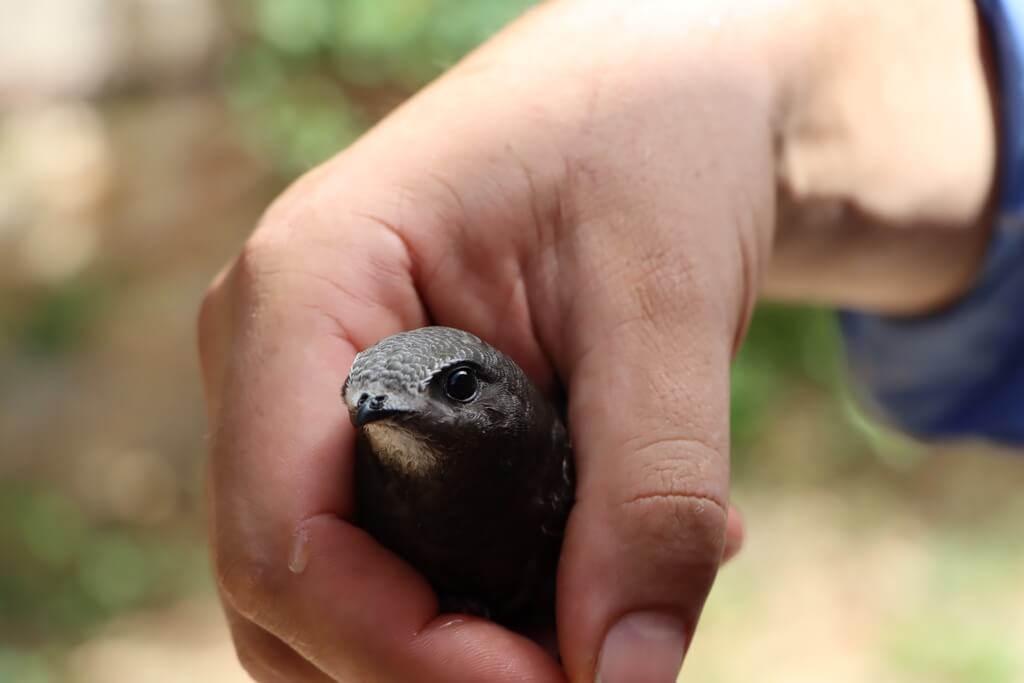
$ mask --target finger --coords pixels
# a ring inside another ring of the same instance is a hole
[[[240,664],[257,683],[330,683],[334,680],[311,664],[278,638],[240,616],[234,610],[227,608],[226,613],[234,645]]]
[[[197,323],[199,362],[209,425],[215,424],[220,402],[220,393],[225,365],[224,360],[229,338],[229,313],[225,299],[224,284],[228,272],[226,268],[218,273],[209,287],[200,307]]]
[[[579,473],[576,503],[569,522],[559,574],[559,633],[568,672],[574,680],[641,683],[674,681],[726,547],[728,480],[728,377],[735,327],[735,291],[717,286],[718,273],[687,267],[686,255],[653,239],[647,243],[612,242],[614,247],[576,298],[570,345],[570,423]]]
[[[299,534],[304,549],[293,552],[291,579],[275,587],[275,601],[279,611],[269,623],[277,624],[275,632],[313,662],[339,680],[430,681],[517,681],[560,682],[564,679],[556,663],[534,642],[488,621],[457,615],[438,615],[436,597],[422,578],[362,531],[330,514],[313,517],[302,524]],[[303,555],[301,572],[296,572],[295,556]]]
[[[345,520],[351,518],[352,429],[339,403],[338,392],[356,350],[385,335],[426,322],[409,278],[401,276],[399,243],[386,232],[361,226],[335,238],[329,246],[295,255],[263,245],[247,254],[233,275],[233,295],[243,300],[234,324],[212,461],[215,560],[222,591],[231,607],[296,650],[329,675],[339,680],[560,681],[557,665],[532,642],[479,619],[437,624],[437,600],[422,576]]]
[[[737,555],[742,548],[744,540],[744,525],[742,515],[735,506],[729,506],[728,515],[726,525],[726,535],[722,561],[723,563],[727,562]]]

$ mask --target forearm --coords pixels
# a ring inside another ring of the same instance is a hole
[[[778,129],[778,224],[773,256],[764,287],[766,295],[791,300],[814,300],[870,310],[899,313],[924,311],[950,301],[969,288],[986,245],[996,171],[996,125],[993,76],[986,36],[972,0],[915,0],[905,2],[832,0],[799,3],[794,30],[805,32],[806,38],[780,41],[787,91]]]

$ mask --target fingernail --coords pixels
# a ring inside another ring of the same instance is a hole
[[[668,615],[652,612],[636,612],[627,615],[612,627],[605,639],[599,660],[597,683],[674,683],[681,668],[686,645],[686,630],[682,620]]]

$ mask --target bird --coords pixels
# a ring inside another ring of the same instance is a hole
[[[354,466],[354,522],[424,575],[438,594],[440,610],[481,616],[514,628],[553,622],[555,577],[562,539],[574,498],[574,467],[569,435],[558,406],[544,395],[511,358],[473,334],[452,327],[429,326],[389,336],[357,354],[340,392],[357,435]]]

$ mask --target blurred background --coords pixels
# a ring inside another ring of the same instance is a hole
[[[205,428],[193,339],[197,306],[208,281],[240,245],[263,209],[290,179],[333,153],[531,3],[519,0],[0,0],[0,683],[161,683],[165,681],[244,681],[216,606],[204,548],[202,490]],[[750,542],[742,555],[722,572],[683,678],[711,683],[750,682],[1012,683],[1024,680],[1024,459],[978,447],[928,448],[902,439],[861,416],[844,388],[842,360],[832,317],[822,310],[762,308],[734,372],[735,501],[746,514]]]

